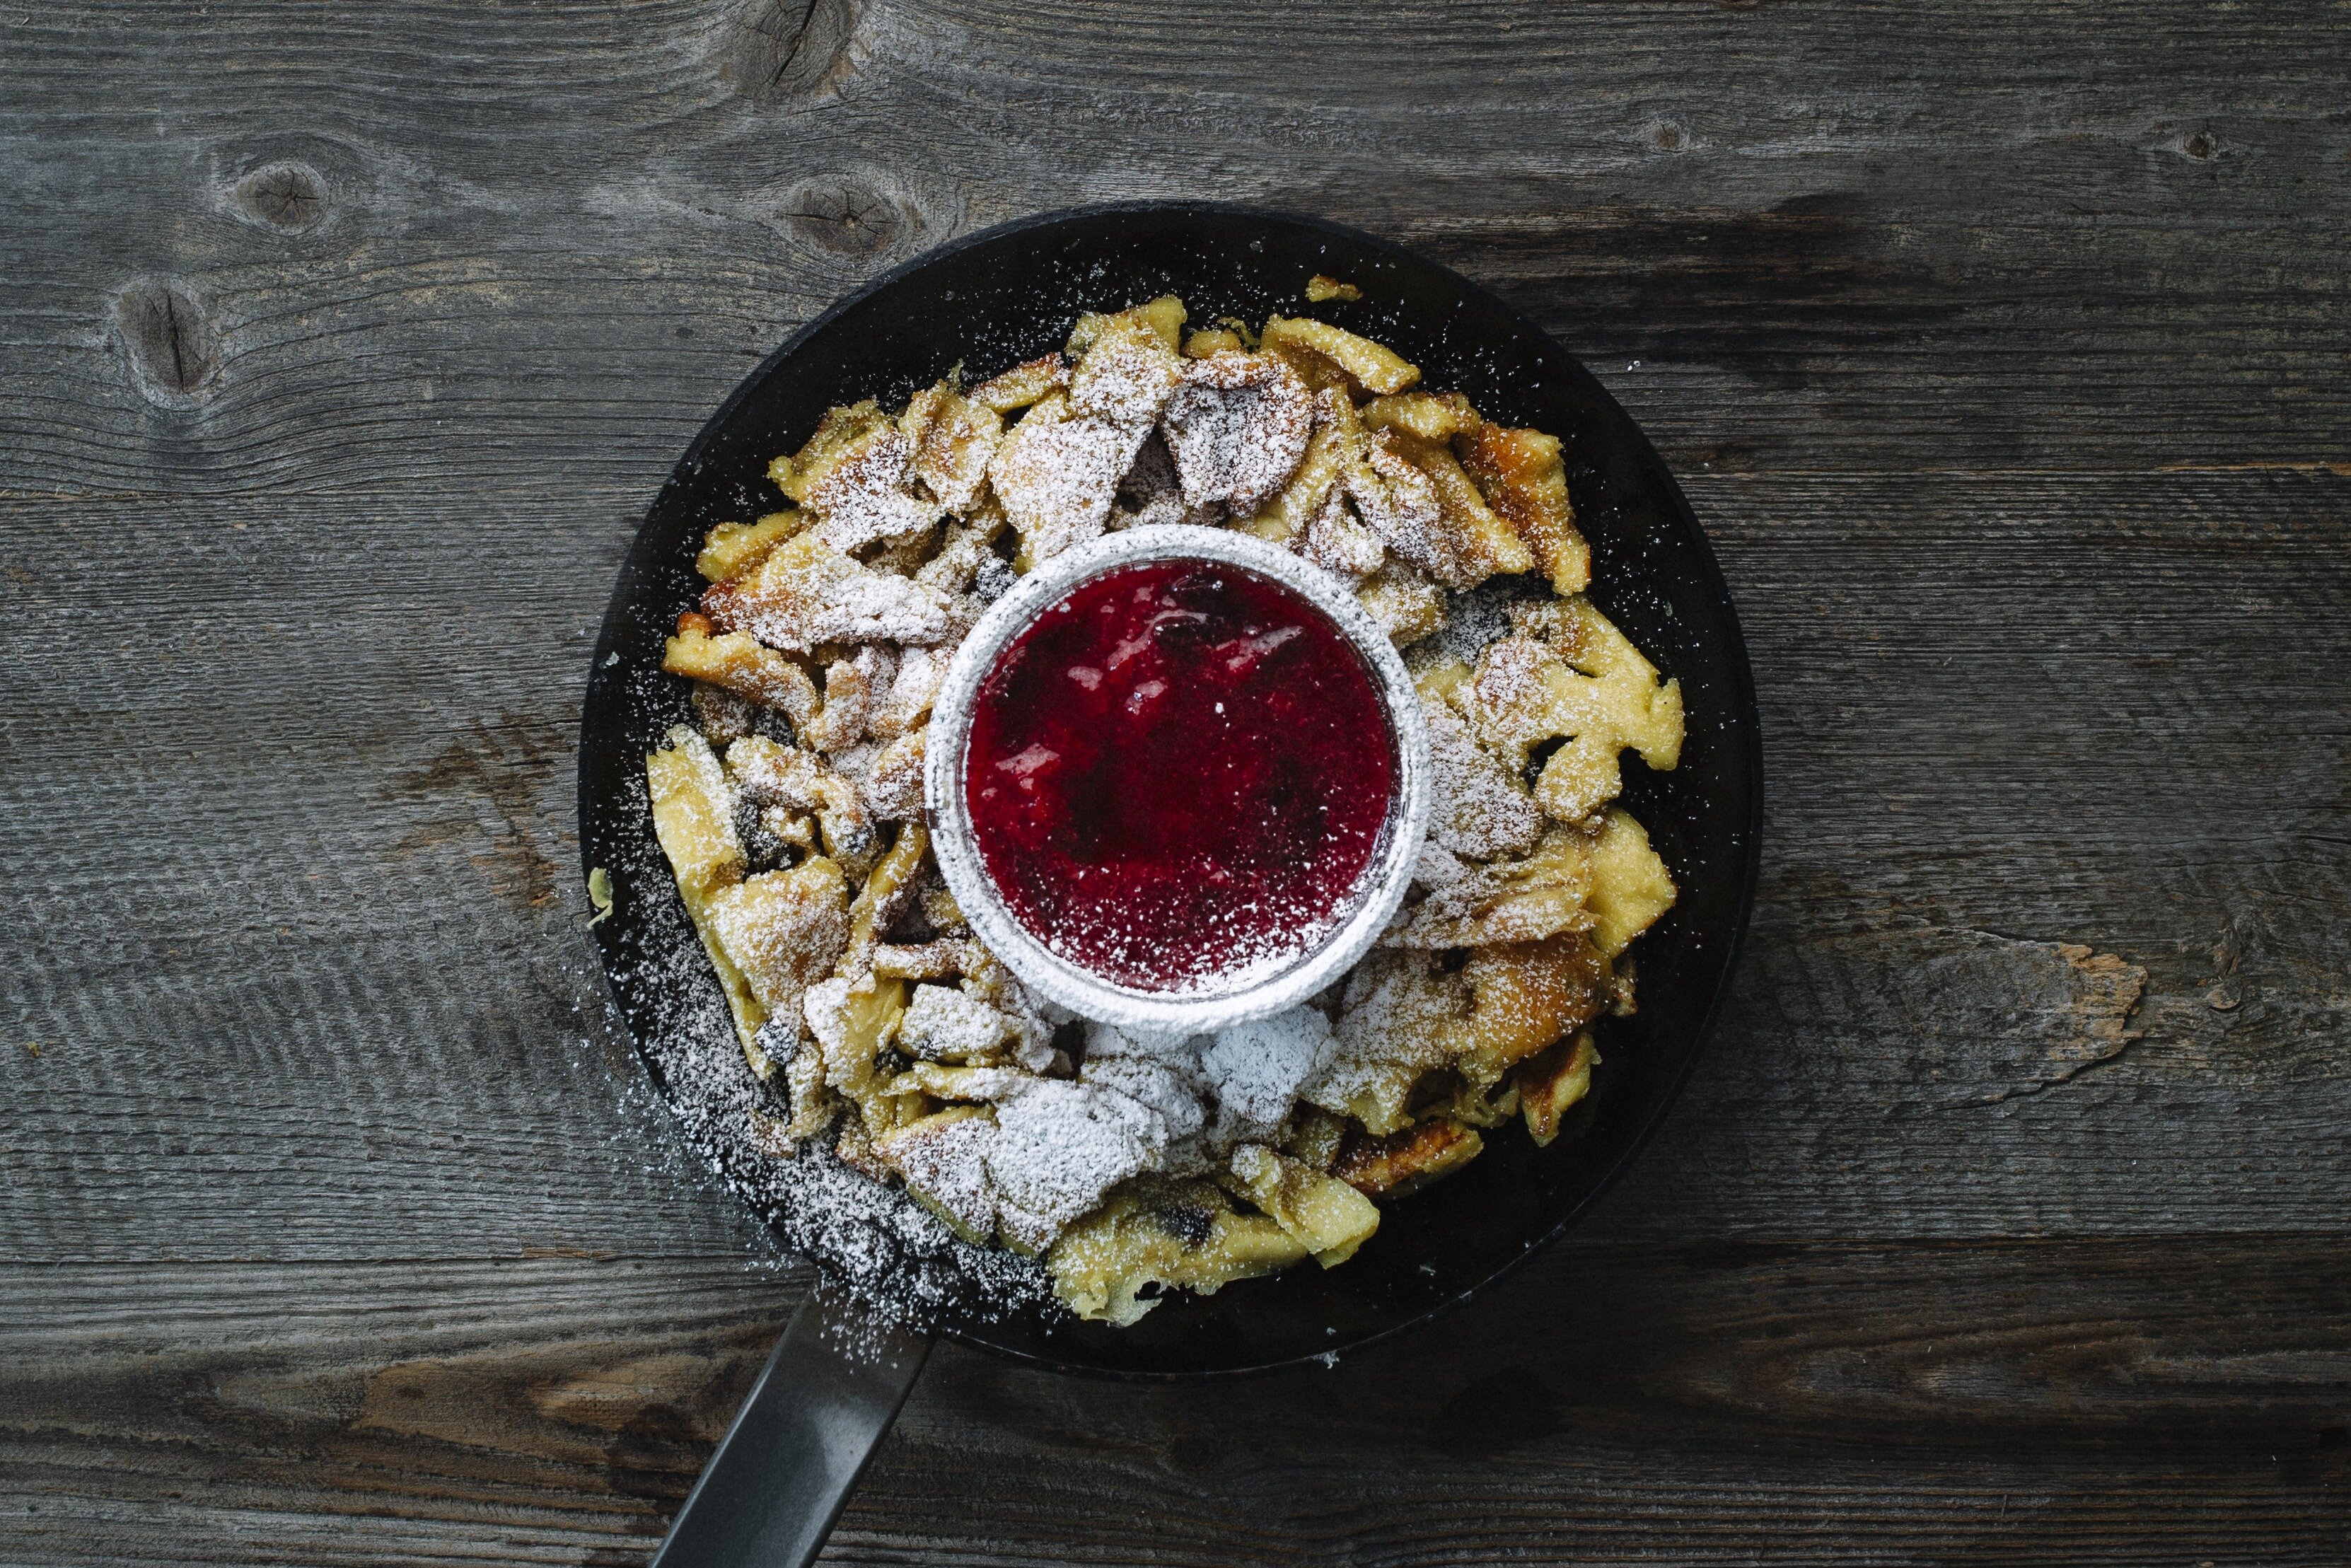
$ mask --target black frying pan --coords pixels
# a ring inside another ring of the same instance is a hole
[[[1761,748],[1751,681],[1735,614],[1708,545],[1673,479],[1642,433],[1586,371],[1525,317],[1452,271],[1363,233],[1316,220],[1219,204],[1149,202],[1050,214],[989,229],[914,260],[831,308],[773,353],[711,417],[654,502],[622,570],[594,655],[582,718],[579,804],[584,866],[609,868],[614,907],[596,929],[618,1004],[643,1048],[663,1019],[650,973],[697,963],[675,890],[651,843],[642,758],[687,710],[684,684],[659,674],[663,638],[701,588],[691,561],[708,527],[773,508],[767,463],[804,442],[826,407],[871,396],[892,407],[960,361],[974,379],[1061,346],[1075,313],[1177,292],[1198,324],[1221,315],[1312,314],[1389,343],[1422,367],[1428,388],[1463,391],[1488,417],[1562,435],[1579,524],[1594,549],[1593,599],[1684,690],[1688,733],[1677,770],[1654,774],[1627,754],[1625,798],[1675,874],[1680,901],[1638,944],[1639,1014],[1602,1022],[1593,1088],[1558,1142],[1539,1151],[1515,1124],[1489,1135],[1486,1155],[1436,1188],[1384,1208],[1380,1232],[1341,1269],[1298,1268],[1203,1299],[1179,1297],[1124,1331],[1032,1314],[989,1322],[947,1312],[938,1327],[961,1341],[1054,1369],[1131,1375],[1196,1376],[1264,1368],[1360,1345],[1418,1324],[1505,1273],[1592,1205],[1647,1139],[1690,1069],[1725,997],[1755,885],[1761,810]],[[668,1568],[811,1557],[919,1366],[928,1338],[901,1334],[878,1362],[852,1367],[824,1345],[814,1307],[803,1309],[662,1550]],[[1360,286],[1361,301],[1307,307],[1301,291],[1316,272]]]

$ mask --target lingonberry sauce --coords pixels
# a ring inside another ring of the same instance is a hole
[[[1322,612],[1289,588],[1226,564],[1191,560],[1125,567],[1083,583],[1008,644],[977,696],[965,760],[967,799],[980,858],[1016,918],[1059,956],[1136,990],[1191,990],[1309,951],[1342,922],[1378,849],[1397,773],[1394,738],[1373,671]]]

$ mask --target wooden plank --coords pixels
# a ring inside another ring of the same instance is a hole
[[[1145,194],[1222,195],[1329,213],[1423,245],[1510,293],[1593,361],[1684,468],[2054,468],[2346,464],[2345,304],[2335,253],[2346,221],[2345,34],[2283,8],[2221,14],[2172,0],[2120,37],[2095,7],[2002,4],[1947,15],[1896,6],[1633,5],[1558,24],[1518,6],[1290,7],[1276,20],[1206,2],[1137,16],[1088,6],[867,6],[822,78],[783,96],[739,89],[765,8],[680,3],[509,14],[443,2],[392,7],[371,26],[299,5],[141,6],[138,26],[44,12],[16,26],[0,120],[11,198],[43,216],[0,237],[0,334],[24,379],[9,394],[9,485],[37,492],[378,488],[443,472],[487,485],[564,468],[649,481],[753,357],[841,290],[952,234],[1047,206]],[[1310,69],[1292,55],[1304,37],[1326,41]]]
[[[1570,1246],[1432,1330],[1321,1369],[1198,1387],[1061,1378],[955,1349],[936,1356],[826,1555],[832,1562],[1255,1563],[1497,1561],[2144,1562],[2185,1539],[2213,1560],[2326,1564],[2351,1546],[2340,1490],[2351,1479],[2351,1251],[2344,1241],[2280,1237],[1895,1246]],[[6,1295],[33,1308],[0,1324],[0,1465],[13,1506],[0,1563],[637,1562],[713,1443],[799,1288],[695,1258],[638,1255],[392,1266],[65,1266],[6,1270]]]
[[[2351,868],[2344,684],[2351,671],[2351,479],[2248,473],[2131,477],[1705,478],[1693,486],[1744,606],[1763,700],[1771,775],[1767,877],[1737,1015],[1657,1146],[1595,1221],[1615,1238],[1951,1236],[2343,1228],[2351,1037],[2344,998]],[[52,528],[16,528],[18,612],[54,645],[129,648],[125,657],[36,660],[0,695],[0,811],[40,826],[42,854],[0,862],[0,895],[27,921],[5,980],[21,1035],[0,1058],[10,1110],[0,1158],[0,1247],[11,1257],[374,1258],[557,1245],[620,1250],[757,1244],[671,1142],[608,1026],[573,866],[569,727],[589,626],[627,528],[621,493],[588,488],[522,550],[482,550],[460,500],[434,490],[325,528],[305,499],[239,502],[236,518],[92,500]]]

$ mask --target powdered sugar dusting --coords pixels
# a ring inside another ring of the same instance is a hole
[[[958,367],[889,417],[877,399],[833,411],[802,454],[778,462],[777,483],[806,509],[804,532],[727,542],[742,562],[705,595],[691,674],[742,706],[776,700],[749,685],[743,649],[757,638],[769,664],[789,654],[808,699],[788,716],[737,714],[725,770],[701,783],[701,817],[677,815],[678,768],[655,769],[678,873],[702,863],[685,833],[712,820],[745,834],[722,899],[755,886],[771,925],[806,913],[784,901],[791,855],[839,858],[860,924],[829,979],[817,964],[729,966],[770,956],[716,903],[697,904],[731,989],[723,996],[650,840],[617,867],[638,922],[611,965],[643,1050],[688,1145],[798,1250],[892,1317],[922,1321],[1053,1309],[1053,1280],[1035,1258],[1137,1176],[1232,1177],[1237,1155],[1254,1171],[1254,1226],[1308,1224],[1255,1186],[1296,1178],[1311,1103],[1378,1136],[1431,1113],[1412,1084],[1446,1056],[1437,1025],[1465,1007],[1463,970],[1433,954],[1383,952],[1355,969],[1339,1026],[1313,1006],[1199,1037],[1064,1027],[968,930],[1004,935],[960,911],[923,835],[926,725],[951,649],[1016,575],[1117,527],[1237,521],[1361,590],[1370,612],[1420,580],[1406,561],[1459,587],[1458,493],[1431,487],[1436,455],[1359,422],[1413,416],[1415,405],[1360,411],[1306,361],[1233,349],[1222,329],[1176,348],[1185,309],[1174,298],[1080,321],[1069,352],[1032,361],[965,392]],[[1438,705],[1438,841],[1423,846],[1420,884],[1469,884],[1493,870],[1462,862],[1520,852],[1543,820],[1484,735]],[[1176,975],[1174,991],[1249,989],[1318,944],[1336,914],[1267,890],[1215,973]],[[1399,644],[1426,635],[1443,616],[1390,616]],[[1219,658],[1269,655],[1245,634],[1216,646]],[[775,1006],[747,1062],[743,1043],[762,1015],[744,997]],[[1314,1169],[1353,1183],[1325,1143]],[[1092,1221],[1065,1254],[1098,1246],[1103,1230]],[[1332,352],[1350,364],[1347,334],[1325,330]],[[1472,611],[1480,647],[1500,628]],[[805,678],[822,664],[823,702]]]
[[[1478,743],[1468,725],[1443,703],[1429,701],[1423,705],[1430,746],[1432,800],[1430,836],[1447,850],[1484,861],[1531,850],[1542,831],[1544,816],[1527,790],[1498,758]]]
[[[1154,329],[1138,322],[1119,321],[1103,329],[1071,374],[1068,395],[1071,405],[1079,413],[1124,429],[1145,429],[1158,417],[1185,374],[1183,362],[1159,340]]]
[[[1165,1128],[1133,1100],[1093,1085],[1037,1079],[998,1106],[998,1134],[988,1155],[988,1169],[998,1195],[1000,1224],[1008,1239],[1036,1250],[1049,1247],[1070,1223],[1096,1206],[1113,1185],[1148,1168],[1165,1145]]]
[[[872,1309],[897,1320],[925,1324],[955,1313],[985,1320],[1026,1311],[1059,1312],[1048,1277],[1039,1264],[1001,1249],[972,1245],[904,1193],[847,1168],[824,1146],[803,1147],[789,1158],[778,1158],[752,1118],[782,1116],[778,1093],[752,1076],[717,987],[681,909],[672,901],[654,919],[653,957],[615,966],[614,981],[634,998],[653,1000],[653,1028],[637,1030],[638,1039],[687,1147],[768,1222],[784,1246],[825,1268]],[[654,853],[652,864],[632,868],[639,898],[658,908],[667,869]]]
[[[894,642],[922,646],[947,642],[957,622],[951,601],[938,591],[893,574],[872,570],[811,534],[800,536],[778,548],[747,582],[727,591],[716,588],[705,596],[705,607],[723,630],[746,630],[770,647],[804,653],[823,643]]]
[[[1301,1007],[1269,1019],[1227,1030],[1215,1036],[1201,1055],[1202,1074],[1218,1107],[1216,1134],[1218,1144],[1227,1147],[1249,1141],[1270,1141],[1279,1133],[1304,1083],[1325,1066],[1338,1048],[1327,1018],[1311,1007]]]
[[[1183,383],[1167,401],[1161,420],[1186,504],[1194,508],[1222,507],[1238,515],[1252,512],[1284,485],[1297,468],[1314,423],[1314,402],[1303,382],[1281,361],[1228,350],[1194,361],[1184,371]]]
[[[816,530],[827,544],[845,552],[883,538],[911,534],[939,520],[946,507],[915,495],[906,483],[912,476],[913,448],[895,426],[883,426],[866,436],[827,472],[810,492],[810,505],[824,514]]]
[[[962,991],[935,984],[916,985],[900,1026],[898,1045],[915,1058],[937,1061],[966,1061],[983,1056],[1005,1043],[1009,1030],[1002,1015]]]
[[[1444,527],[1444,511],[1431,479],[1395,449],[1393,431],[1372,432],[1360,462],[1347,476],[1347,494],[1364,522],[1396,554],[1414,566],[1446,582],[1460,579],[1463,569],[1458,544]]]
[[[989,477],[1032,562],[1046,559],[1102,533],[1118,486],[1150,426],[1128,426],[1089,416],[1067,417],[1065,410],[1050,401],[1030,410],[998,448],[989,465]]]

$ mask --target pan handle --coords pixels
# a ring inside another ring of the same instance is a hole
[[[823,1305],[813,1290],[792,1317],[751,1392],[675,1518],[650,1568],[802,1568],[815,1560],[876,1446],[890,1429],[932,1346],[930,1334],[847,1317]],[[871,1358],[838,1348],[841,1336],[878,1343]]]

